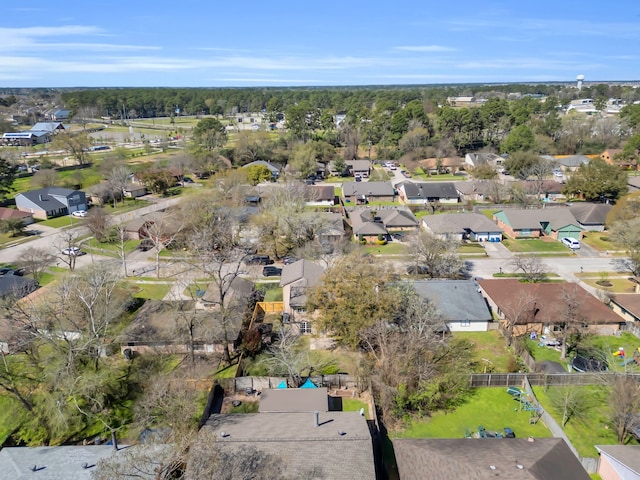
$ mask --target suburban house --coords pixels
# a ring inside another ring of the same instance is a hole
[[[311,322],[306,313],[305,309],[307,301],[307,290],[315,286],[320,282],[325,270],[322,266],[304,259],[302,259],[288,265],[283,266],[280,285],[283,289],[283,293],[284,313],[287,314],[286,320],[299,326],[300,333],[312,333]]]
[[[33,215],[29,212],[22,211],[12,208],[4,207],[0,207],[0,221],[9,220],[21,220],[24,225],[28,225],[33,223],[34,221]]]
[[[305,412],[312,413],[316,411],[320,413],[327,413],[330,409],[330,399],[327,387],[321,387],[317,388],[276,388],[262,389],[259,404],[259,413],[301,413]]]
[[[420,480],[487,479],[499,478],[525,480],[590,480],[589,475],[563,439],[559,438],[517,438],[497,440],[487,439],[417,439],[402,438],[393,440],[393,444],[400,480]]]
[[[482,242],[500,242],[502,239],[503,229],[498,226],[484,215],[476,213],[451,213],[449,214],[430,215],[422,217],[421,221],[423,229],[437,236],[459,241],[468,240]]]
[[[562,192],[564,188],[563,184],[554,180],[525,180],[527,181],[514,182],[511,184],[519,186],[526,195],[546,202],[552,202],[565,201],[566,197]]]
[[[126,451],[125,449],[116,450],[113,445],[75,445],[32,447],[5,447],[0,450],[0,471],[5,478],[16,480],[30,480],[38,477],[52,479],[79,480],[89,480],[94,478],[95,467],[101,459],[105,459]]]
[[[342,215],[338,213],[328,212],[322,214],[322,228],[316,234],[317,239],[321,245],[334,243],[343,239],[345,235],[344,220]]]
[[[472,280],[438,280],[421,280],[409,282],[419,296],[432,303],[440,313],[443,321],[451,332],[464,331],[488,331],[493,319],[491,312],[476,282]]]
[[[372,162],[369,160],[349,160],[345,162],[348,168],[348,170],[351,176],[362,175],[370,175],[372,167]]]
[[[595,447],[598,451],[600,455],[599,467],[597,472],[602,480],[635,480],[640,479],[640,446],[634,445],[596,445]]]
[[[504,188],[503,186],[495,181],[489,180],[471,180],[467,181],[458,181],[454,182],[454,185],[462,202],[483,202],[490,201],[491,195],[495,192],[497,188]]]
[[[506,234],[513,238],[536,238],[544,236],[549,236],[556,239],[560,239],[564,237],[569,237],[577,239],[581,239],[583,229],[568,209],[560,207],[556,208],[530,209],[506,209],[496,212],[493,217],[499,227],[503,228]]]
[[[255,284],[248,280],[238,276],[232,279],[228,285],[226,284],[229,280],[225,278],[222,283],[222,289],[224,296],[224,304],[227,312],[233,312],[238,315],[242,315],[256,293]],[[221,299],[219,284],[212,282],[207,289],[197,291],[195,309],[220,309]]]
[[[15,196],[16,207],[21,211],[31,213],[34,218],[46,220],[48,218],[71,214],[74,211],[87,209],[87,202],[85,193],[81,191],[58,187],[48,187],[43,189],[33,190],[19,194]]]
[[[143,196],[147,194],[146,187],[143,185],[138,185],[130,183],[124,187],[123,192],[124,196],[128,198],[138,198]]]
[[[335,199],[336,197],[333,185],[305,185],[304,195],[306,202],[304,203],[308,206],[319,206],[330,207],[335,205]]]
[[[8,273],[0,276],[0,299],[6,299],[10,298],[17,299],[23,298],[39,288],[38,282],[32,279],[23,276],[15,275],[11,273]]]
[[[372,437],[365,417],[358,412],[326,411],[265,412],[240,414],[212,414],[200,431],[200,435],[207,435],[215,440],[217,449],[230,455],[255,449],[265,461],[273,465],[268,478],[312,478],[366,480],[376,480]],[[187,462],[187,472],[191,463]],[[295,389],[282,389],[287,392]]]
[[[254,166],[263,166],[267,168],[271,173],[274,180],[280,176],[280,168],[279,168],[271,163],[261,160],[257,160],[242,166],[241,168],[248,168]]]
[[[378,235],[388,236],[390,231],[408,231],[415,230],[419,227],[419,222],[408,207],[376,207],[378,208],[347,207],[345,210],[347,218],[347,222],[349,222],[355,239],[361,239],[372,242],[378,238]]]
[[[590,159],[583,155],[572,155],[574,156],[559,157],[555,157],[555,161],[560,165],[563,170],[568,171],[573,171],[577,170],[580,165],[589,163]]]
[[[71,110],[61,109],[56,111],[52,114],[52,119],[56,121],[60,121],[67,120],[69,119],[71,115]]]
[[[575,218],[580,226],[586,231],[596,231],[600,232],[604,231],[605,227],[606,216],[612,208],[612,204],[603,204],[583,202],[577,202],[571,204],[569,208],[570,212]]]
[[[604,304],[576,283],[522,283],[517,279],[479,279],[478,283],[494,313],[504,322],[510,322],[514,324],[513,332],[517,337],[534,331],[540,335],[552,333],[554,327],[567,309],[567,303],[564,297],[571,298],[577,305],[575,314],[591,333],[609,335],[619,331],[621,326],[625,321]]]
[[[609,164],[616,164],[617,162],[615,158],[615,156],[623,151],[622,149],[608,149],[606,150],[600,154],[600,158]]]
[[[640,326],[640,293],[629,293],[627,294],[616,294],[611,297],[609,305],[611,309],[621,317],[628,323],[631,323]]]
[[[404,181],[396,185],[400,203],[408,205],[423,205],[436,203],[447,204],[456,204],[460,201],[457,189],[455,187],[453,182],[416,182]]]
[[[496,154],[492,153],[467,153],[464,158],[464,162],[467,167],[474,168],[487,165],[492,167],[492,168],[496,169],[502,166],[504,158]]]
[[[454,173],[464,167],[465,162],[463,158],[459,157],[446,157],[444,158],[429,158],[417,161],[424,173],[431,174]]]
[[[375,181],[367,182],[345,182],[342,187],[342,197],[345,202],[350,202],[354,204],[365,204],[369,202],[389,201],[390,202],[394,201],[395,195],[395,191],[391,182]]]
[[[157,234],[161,237],[165,236],[168,238],[173,235],[178,227],[168,218],[166,213],[160,211],[154,212],[135,218],[124,225],[125,238],[133,240],[140,240]]]

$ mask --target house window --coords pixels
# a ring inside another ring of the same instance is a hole
[[[466,319],[467,320],[461,320],[460,324],[462,328],[463,327],[469,327],[470,325],[470,320]]]
[[[306,321],[300,323],[300,333],[303,334],[312,333],[311,325],[310,322],[306,322]]]

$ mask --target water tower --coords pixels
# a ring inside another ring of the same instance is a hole
[[[584,78],[585,78],[584,75],[578,75],[577,78],[577,89],[580,91],[582,89]]]

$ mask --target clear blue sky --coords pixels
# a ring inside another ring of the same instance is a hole
[[[487,82],[571,81],[583,73],[587,80],[640,80],[640,3],[636,0],[614,0],[609,2],[556,0],[452,1],[405,0],[385,1],[337,0],[314,1],[294,0],[186,0],[169,2],[160,0],[62,1],[33,0],[28,2],[4,1],[0,18],[0,85],[29,87],[112,86],[229,86],[364,85]]]

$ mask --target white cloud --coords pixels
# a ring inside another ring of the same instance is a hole
[[[398,46],[394,48],[397,50],[407,51],[414,52],[447,52],[456,51],[456,49],[449,47],[438,45],[416,45],[414,46]]]

